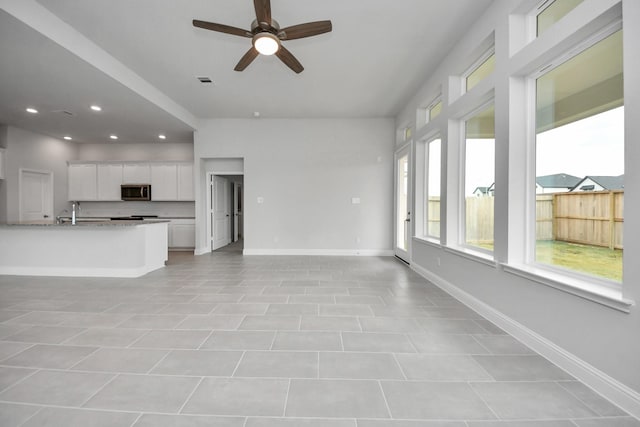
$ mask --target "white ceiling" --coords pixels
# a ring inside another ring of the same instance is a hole
[[[192,18],[249,29],[255,16],[252,0],[0,0],[0,122],[59,137],[72,133],[76,141],[107,142],[109,133],[118,133],[124,142],[143,142],[157,140],[157,133],[164,132],[174,141],[189,141],[199,118],[250,118],[256,110],[265,118],[393,117],[455,43],[492,0],[271,0],[273,17],[284,27],[305,22],[330,19],[334,25],[331,33],[283,43],[306,68],[301,74],[295,74],[275,57],[259,57],[243,72],[233,72],[234,66],[251,45],[248,39],[191,27]],[[99,103],[105,108],[101,114],[90,113],[87,108],[90,103]],[[209,76],[216,84],[206,86],[197,81],[196,76]],[[23,111],[30,104],[43,112],[31,117]],[[67,110],[75,115],[69,116],[54,110]]]

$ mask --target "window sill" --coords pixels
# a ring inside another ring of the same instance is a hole
[[[426,237],[422,237],[414,236],[413,241],[428,245],[437,248],[442,248],[442,245],[440,241],[436,239]]]
[[[477,251],[461,247],[457,248],[445,247],[445,251],[468,259],[482,264],[497,268],[498,264],[494,259],[492,255]]]
[[[635,301],[623,298],[622,291],[599,284],[530,266],[526,265],[509,265],[503,264],[504,271],[580,297],[620,311],[628,314]]]

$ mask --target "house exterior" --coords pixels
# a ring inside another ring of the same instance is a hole
[[[594,191],[603,191],[624,190],[624,175],[620,175],[618,176],[586,176],[581,180],[570,190],[571,192]]]
[[[578,177],[563,173],[549,175],[536,177],[536,194],[544,194],[570,191],[582,180]]]

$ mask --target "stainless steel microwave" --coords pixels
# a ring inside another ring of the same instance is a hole
[[[126,201],[151,201],[151,184],[125,184],[121,186],[121,200]]]

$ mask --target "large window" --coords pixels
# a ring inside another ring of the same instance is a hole
[[[427,237],[440,240],[441,230],[440,214],[441,204],[441,138],[436,138],[427,143],[426,148],[426,157],[427,171],[426,175],[425,220],[424,230]]]
[[[428,109],[428,120],[430,121],[436,118],[442,111],[442,102],[443,101],[439,100],[438,101],[431,105]]]
[[[624,133],[622,29],[596,43],[536,79],[536,229],[535,262],[616,281],[622,281],[622,240],[624,189]]]
[[[468,92],[493,72],[495,68],[495,53],[491,53],[482,59],[481,59],[480,63],[473,68],[465,77],[465,91]]]
[[[536,32],[538,36],[544,32],[555,23],[567,14],[584,0],[548,0],[542,4],[536,18]]]
[[[479,112],[465,122],[464,180],[464,199],[465,203],[464,222],[465,229],[464,238],[464,244],[488,251],[492,251],[494,242],[494,203],[495,157],[495,115],[494,106],[490,105]]]

